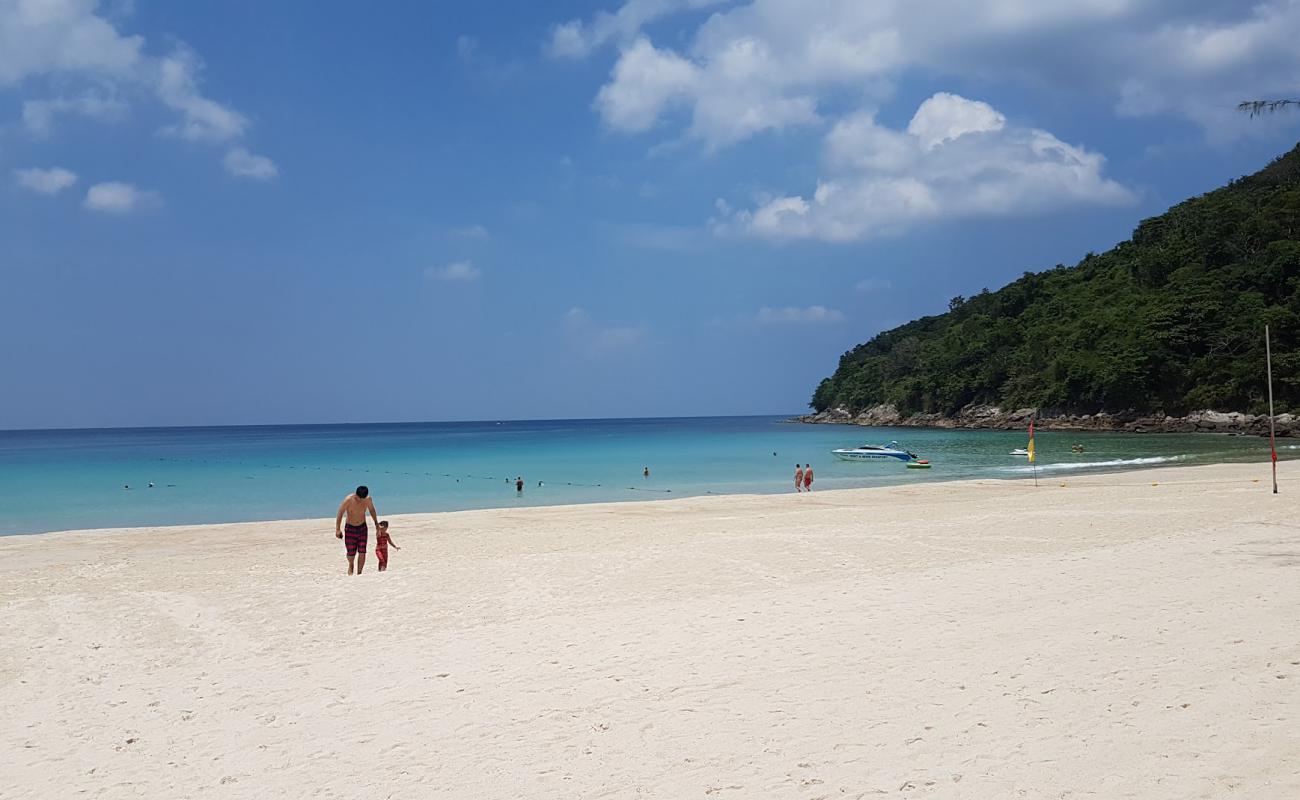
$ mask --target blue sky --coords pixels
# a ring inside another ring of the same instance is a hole
[[[1300,137],[1300,113],[1250,120],[1232,109],[1237,100],[1300,92],[1300,2],[1231,3],[1163,0],[989,0],[976,15],[958,0],[751,0],[632,0],[584,3],[316,3],[0,0],[0,271],[9,301],[0,324],[8,354],[0,428],[774,413],[797,412],[843,351],[883,329],[945,308],[948,299],[1111,247],[1146,216],[1260,167]]]

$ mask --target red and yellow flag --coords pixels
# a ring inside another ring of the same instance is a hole
[[[1029,440],[1027,448],[1028,460],[1030,463],[1034,463],[1036,459],[1034,437],[1034,426],[1032,417],[1029,426]]]

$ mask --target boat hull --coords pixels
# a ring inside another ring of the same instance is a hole
[[[882,461],[893,462],[909,462],[913,460],[908,453],[886,451],[876,452],[866,452],[839,450],[835,450],[831,452],[840,460],[854,462]]]

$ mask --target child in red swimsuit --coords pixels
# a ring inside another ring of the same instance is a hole
[[[391,543],[395,549],[400,550],[400,547],[393,542],[388,532],[389,525],[388,521],[380,521],[378,525],[375,547],[375,554],[378,560],[378,571],[386,571],[388,556],[388,547]]]

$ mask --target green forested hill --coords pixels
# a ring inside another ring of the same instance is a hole
[[[969,403],[987,403],[1009,408],[1034,407],[1064,413],[1124,412],[1181,414],[1202,409],[1259,413],[1266,409],[1263,326],[1272,328],[1275,403],[1278,411],[1300,411],[1300,150],[1299,146],[1260,171],[1140,223],[1131,239],[1100,255],[1090,255],[1077,265],[1026,275],[997,291],[952,300],[948,313],[922,318],[883,333],[843,355],[837,370],[816,389],[810,405],[819,411],[839,406],[858,411],[885,402],[905,414],[923,412],[951,414]]]

